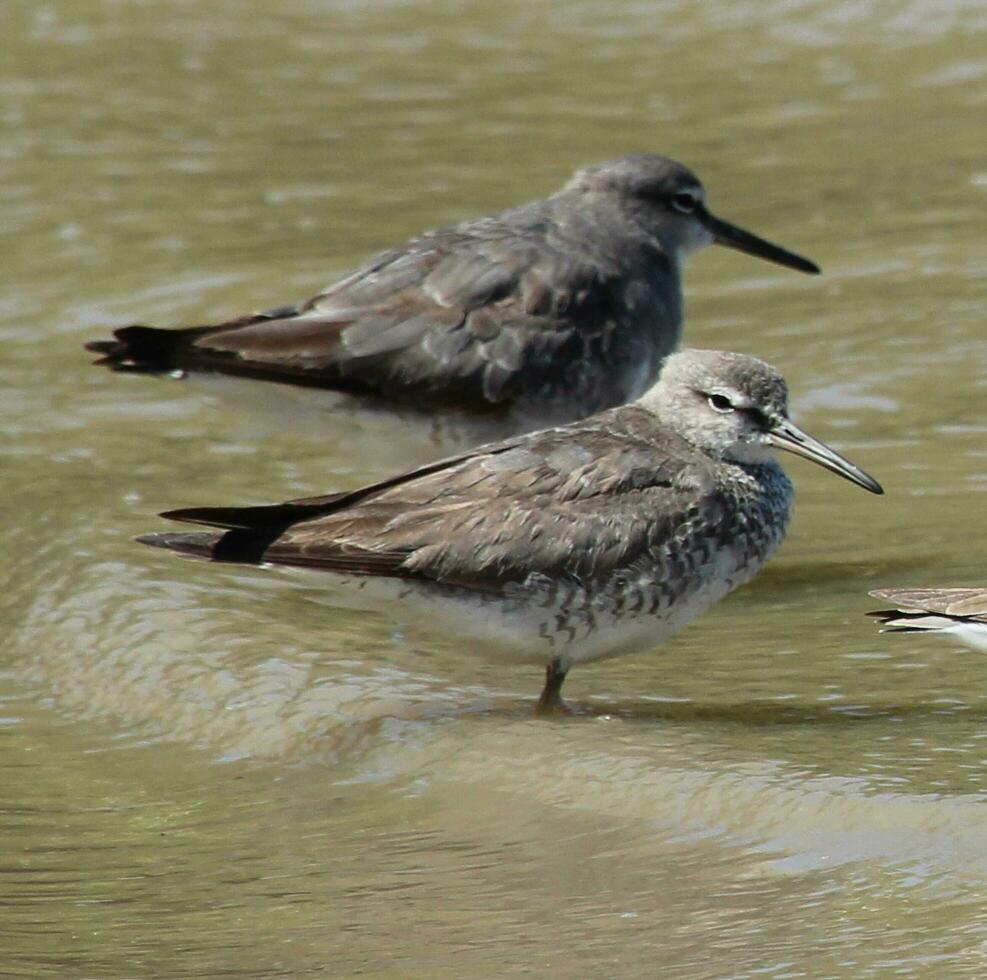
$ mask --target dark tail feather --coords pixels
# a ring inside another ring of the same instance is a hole
[[[178,366],[175,359],[176,352],[209,328],[193,328],[172,330],[138,325],[133,325],[114,330],[114,339],[91,341],[85,344],[86,350],[103,355],[93,363],[119,371],[146,372],[165,372],[173,370]]]
[[[334,505],[352,496],[352,494],[343,492],[297,502],[288,502],[280,504],[242,507],[214,507],[186,508],[163,512],[159,516],[171,520],[203,525],[216,528],[235,529],[263,532],[275,527],[282,530],[295,523],[322,515],[331,511]]]
[[[210,507],[178,509],[161,513],[160,516],[166,519],[218,528],[254,530],[273,525],[283,526],[303,518],[306,514],[304,508],[295,508],[288,504],[248,507]]]
[[[884,622],[899,615],[901,611],[885,609],[881,610],[869,611],[864,614],[870,617],[877,618]]]
[[[164,532],[138,536],[136,540],[141,543],[173,551],[181,555],[218,562],[257,564],[263,563],[265,550],[285,530],[282,526],[254,530],[234,529],[223,532]]]
[[[298,314],[299,306],[284,306],[262,312],[251,314],[219,324],[171,329],[137,325],[126,326],[115,330],[112,340],[95,340],[84,344],[86,350],[103,355],[93,363],[116,371],[137,372],[167,372],[184,367],[182,355],[193,347],[195,340],[207,334],[236,329],[265,321],[290,318]],[[234,359],[232,353],[196,351],[192,361],[206,368],[218,357],[220,361]]]
[[[197,533],[157,533],[138,536],[135,540],[141,543],[173,551],[185,555],[202,559],[213,560],[215,547],[223,535],[219,532],[201,532]]]
[[[139,542],[214,561],[258,564],[263,561],[266,550],[292,524],[326,511],[325,501],[336,497],[320,498],[319,504],[285,504],[251,507],[213,507],[180,509],[160,514],[163,518],[225,529],[217,532],[168,532],[145,535],[137,538]]]
[[[929,627],[908,625],[910,620],[927,620],[931,614],[919,611],[911,613],[897,609],[883,609],[885,610],[870,611],[865,615],[876,618],[882,626],[881,633],[919,633],[926,632]]]

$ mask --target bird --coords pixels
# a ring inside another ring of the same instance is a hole
[[[637,398],[653,383],[663,359],[680,345],[683,317],[681,267],[688,254],[715,242],[812,275],[820,272],[818,265],[712,215],[701,180],[684,165],[661,155],[636,154],[584,167],[558,193],[502,212],[425,233],[380,254],[307,301],[215,324],[169,329],[134,324],[115,330],[113,339],[88,341],[87,349],[100,355],[94,363],[116,371],[157,373],[218,372],[298,385],[328,388],[423,409],[515,415],[538,426],[572,420]]]
[[[551,714],[568,710],[560,695],[566,673],[576,664],[655,647],[736,587],[750,580],[781,543],[789,520],[794,488],[772,452],[777,448],[801,455],[877,495],[884,491],[871,476],[790,421],[786,383],[777,370],[757,358],[725,351],[687,350],[669,356],[656,384],[634,403],[605,410],[586,419],[493,442],[357,489],[266,506],[187,508],[163,513],[161,517],[209,527],[207,531],[157,532],[137,538],[142,543],[209,561],[297,567],[389,584],[388,601],[398,597],[435,613],[462,633],[495,641],[511,658],[545,665],[546,675],[536,713]]]
[[[987,651],[987,588],[939,588],[917,589],[890,588],[870,591],[868,595],[892,603],[894,608],[874,611],[867,614],[879,619],[883,626],[881,632],[929,632],[951,635],[974,650]]]

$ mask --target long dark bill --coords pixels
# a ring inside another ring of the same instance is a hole
[[[773,427],[769,433],[769,441],[776,447],[804,457],[813,461],[827,469],[875,494],[884,494],[881,485],[868,474],[826,445],[805,432],[789,420],[785,420]]]
[[[716,217],[703,208],[697,213],[703,224],[713,236],[715,243],[741,251],[805,273],[817,274],[821,272],[820,267],[810,260],[783,248]]]

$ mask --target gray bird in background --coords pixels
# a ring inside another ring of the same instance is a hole
[[[498,644],[505,657],[548,665],[539,710],[545,714],[563,708],[559,690],[572,665],[655,647],[736,587],[750,580],[783,540],[794,489],[773,454],[776,448],[802,455],[875,494],[883,491],[872,478],[788,419],[786,383],[773,367],[747,355],[690,349],[668,357],[658,382],[639,400],[572,423],[493,443],[356,490],[269,506],[183,509],[162,516],[219,530],[155,533],[138,541],[211,561],[296,566],[387,585],[377,596],[382,605],[401,599],[432,622],[446,622],[465,642],[471,636]]]
[[[950,635],[973,649],[987,652],[987,588],[954,588],[920,589],[889,588],[871,591],[868,595],[891,602],[895,608],[879,610],[867,614],[879,619],[884,627],[880,632],[929,632]]]
[[[683,164],[659,155],[632,155],[582,169],[556,194],[502,212],[424,234],[380,255],[306,302],[213,325],[168,330],[137,325],[116,329],[114,339],[89,342],[86,348],[102,355],[95,363],[128,372],[213,371],[287,383],[336,389],[411,404],[420,408],[507,409],[539,422],[572,420],[638,397],[654,382],[663,359],[679,345],[684,317],[680,268],[687,255],[714,242],[808,273],[820,272],[814,263],[717,218],[707,209],[705,188]]]

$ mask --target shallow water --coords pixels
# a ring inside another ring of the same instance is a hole
[[[10,574],[0,604],[0,974],[22,977],[510,976],[841,977],[984,976],[987,959],[987,672],[983,657],[932,638],[878,635],[865,591],[878,586],[985,584],[987,466],[983,119],[987,110],[987,13],[980,2],[503,4],[228,0],[147,4],[135,0],[7,1],[0,79],[0,220],[5,274],[0,299],[0,438],[5,496],[0,535]],[[799,421],[882,479],[888,495],[875,498],[798,459],[787,465],[799,489],[795,524],[779,556],[758,579],[657,652],[576,670],[565,686],[580,714],[553,724],[530,719],[538,672],[477,659],[425,626],[344,608],[315,576],[192,565],[131,543],[168,506],[271,501],[355,485],[479,438],[475,430],[367,409],[334,397],[244,382],[120,377],[89,368],[81,343],[122,322],[196,323],[306,297],[373,252],[419,230],[548,193],[578,165],[634,150],[664,151],[695,166],[717,212],[821,262],[825,275],[813,280],[723,249],[703,252],[688,265],[688,343],[762,355],[785,371]]]

